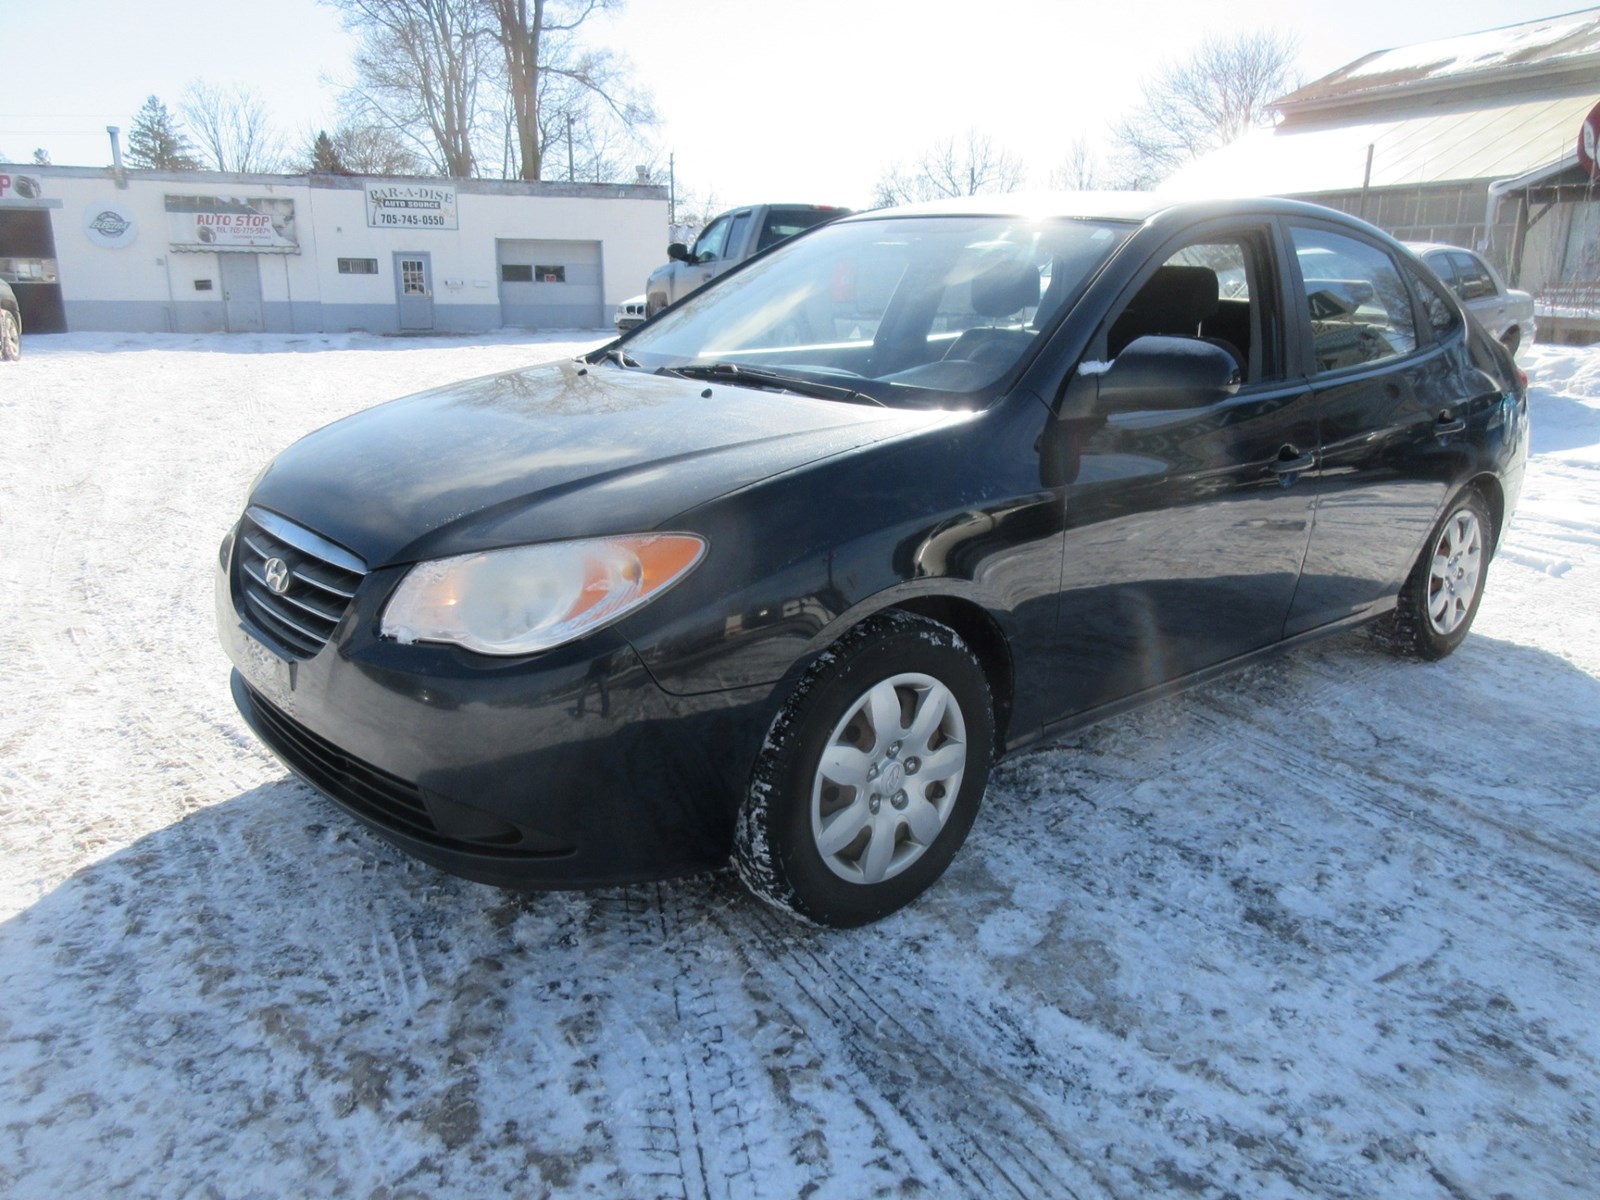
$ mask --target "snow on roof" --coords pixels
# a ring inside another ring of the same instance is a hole
[[[1371,187],[1386,187],[1516,176],[1570,157],[1594,96],[1549,99],[1419,117],[1310,128],[1287,125],[1257,131],[1180,169],[1159,191],[1201,195],[1230,195],[1248,192],[1294,196],[1362,188],[1369,146],[1373,147]]]
[[[1581,57],[1600,54],[1600,7],[1497,29],[1371,53],[1282,98],[1277,105],[1286,110],[1308,104],[1370,93],[1522,67],[1554,65]]]

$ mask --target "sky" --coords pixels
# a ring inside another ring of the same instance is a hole
[[[1118,4],[1039,0],[808,0],[805,4],[728,0],[634,0],[620,15],[591,21],[590,38],[627,56],[661,116],[654,152],[663,165],[672,154],[680,190],[729,205],[779,199],[862,206],[887,168],[910,162],[942,138],[974,129],[1027,164],[1030,186],[1043,187],[1078,136],[1101,143],[1109,122],[1138,101],[1140,79],[1184,57],[1208,37],[1273,29],[1298,40],[1298,78],[1306,83],[1369,52],[1571,12],[1582,6],[1555,0],[1340,0],[1125,0]],[[147,94],[156,94],[173,109],[194,80],[249,86],[261,96],[280,129],[297,147],[336,122],[341,84],[350,80],[353,43],[331,8],[314,0],[278,0],[269,5],[178,0],[138,8],[102,0],[0,0],[6,43],[6,85],[0,96],[0,154],[25,162],[41,146],[57,165],[102,166],[109,162],[108,124],[127,130]]]

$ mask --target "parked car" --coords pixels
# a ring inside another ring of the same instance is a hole
[[[0,279],[0,361],[13,361],[21,358],[21,338],[22,326],[20,310],[14,293],[8,282]]]
[[[652,316],[738,264],[816,226],[848,214],[850,210],[838,207],[806,204],[770,204],[739,208],[719,215],[708,224],[691,247],[675,242],[667,247],[669,262],[653,271],[647,282],[647,313]]]
[[[1465,248],[1429,243],[1407,243],[1455,294],[1497,340],[1501,341],[1515,357],[1522,346],[1534,344],[1536,333],[1535,301],[1529,293],[1507,287],[1493,264],[1476,252]]]
[[[614,316],[614,324],[619,333],[627,332],[643,323],[646,318],[646,296],[641,294],[625,300],[617,306]]]
[[[289,767],[396,845],[451,872],[505,887],[564,887],[658,878],[733,862],[754,893],[815,923],[850,926],[890,914],[935,882],[968,834],[996,757],[1319,636],[1377,621],[1383,643],[1412,658],[1442,658],[1465,638],[1523,475],[1527,444],[1525,383],[1506,354],[1414,257],[1375,228],[1290,200],[1172,205],[1147,195],[977,199],[852,216],[751,261],[629,335],[580,359],[464,382],[370,409],[305,437],[263,471],[219,554],[215,604],[240,712]]]

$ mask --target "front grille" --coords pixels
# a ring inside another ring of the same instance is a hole
[[[297,774],[301,775],[316,788],[361,815],[389,827],[412,833],[435,834],[438,829],[428,812],[419,789],[414,784],[349,755],[271,705],[252,690],[247,692],[257,731]]]
[[[365,565],[352,554],[277,515],[252,507],[242,519],[235,549],[235,584],[246,616],[293,657],[303,659],[313,657],[331,637],[365,574]],[[269,582],[269,576],[287,581],[280,591]],[[268,566],[282,562],[282,568]]]

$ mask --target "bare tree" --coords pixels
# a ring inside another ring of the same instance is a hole
[[[282,169],[284,157],[281,140],[273,130],[263,103],[253,91],[241,86],[221,86],[197,79],[186,91],[180,109],[187,126],[193,130],[201,151],[214,170],[238,172],[271,172]]]
[[[961,138],[951,137],[928,148],[910,170],[897,164],[881,177],[875,188],[875,202],[879,207],[953,197],[1017,191],[1022,185],[1025,170],[1017,159],[995,146],[989,136],[970,130]]]
[[[1189,160],[1238,139],[1253,129],[1271,123],[1269,103],[1292,86],[1291,71],[1299,47],[1293,38],[1273,31],[1261,31],[1205,42],[1187,61],[1165,67],[1142,85],[1143,99],[1134,110],[1114,123],[1111,132],[1119,147],[1118,162],[1126,186],[1149,187]]]
[[[1098,156],[1085,135],[1079,135],[1070,145],[1066,155],[1058,166],[1051,172],[1050,183],[1053,189],[1068,191],[1090,191],[1102,186],[1101,171]]]
[[[478,142],[485,132],[480,111],[480,91],[494,70],[494,41],[483,10],[483,0],[327,0],[341,13],[345,26],[361,38],[355,62],[358,81],[345,98],[356,125],[391,129],[441,174],[467,178],[475,174],[480,151]]]
[[[332,135],[333,147],[338,159],[349,173],[364,175],[401,175],[426,173],[427,165],[409,148],[392,128],[377,125],[346,122],[341,124]]]
[[[564,143],[568,147],[566,177],[584,179],[613,173],[616,165],[605,163],[605,147],[656,122],[650,97],[633,86],[628,63],[610,50],[585,47],[579,40],[579,28],[596,13],[620,10],[624,0],[483,0],[502,51],[514,155],[520,177],[528,181],[561,176],[548,162],[552,146]],[[577,150],[580,136],[585,145],[586,170],[577,170]]]

